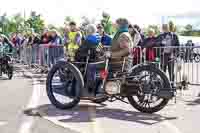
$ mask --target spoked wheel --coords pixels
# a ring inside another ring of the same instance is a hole
[[[139,78],[140,83],[141,81],[140,87],[138,90],[137,95],[133,96],[129,96],[127,97],[131,105],[138,110],[145,113],[153,113],[159,111],[164,108],[167,104],[169,100],[169,99],[160,97],[155,93],[159,92],[159,90],[166,88],[170,88],[170,83],[165,74],[157,68],[151,65],[144,65],[133,70],[132,75],[134,76],[138,76]]]
[[[53,66],[53,67],[50,71],[47,78],[47,88],[46,88],[49,99],[53,105],[60,109],[67,109],[72,108],[78,104],[80,100],[80,96],[81,82],[80,72],[79,74],[75,66],[71,64],[65,63],[57,63],[57,64]]]
[[[198,63],[200,62],[200,54],[196,54],[194,57],[195,62]]]

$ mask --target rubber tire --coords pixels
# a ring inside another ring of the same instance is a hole
[[[151,113],[149,114],[157,112],[161,110],[168,104],[169,100],[170,99],[164,99],[163,97],[163,101],[158,105],[153,108],[145,108],[140,106],[135,100],[132,96],[128,96],[128,98],[127,96],[128,100],[133,107],[139,111],[145,113]],[[157,73],[163,80],[164,82],[164,86],[168,88],[172,88],[171,87],[170,83],[167,77],[164,72],[163,72],[156,67],[152,65],[142,65],[134,69],[133,70],[131,75],[137,74],[139,72],[143,70],[150,71]]]
[[[13,68],[14,67],[10,66],[8,68],[8,79],[11,80],[13,76]]]
[[[80,95],[81,89],[80,91],[81,87],[80,82],[81,82],[79,78],[81,78],[78,76],[80,76],[75,67],[75,66],[69,63],[61,63],[57,62],[59,63],[55,64],[49,72],[47,77],[46,88],[47,95],[51,103],[57,108],[64,110],[66,109],[70,109],[76,106],[80,101]],[[61,103],[56,100],[53,94],[53,91],[51,85],[51,81],[53,77],[55,72],[61,67],[63,67],[63,65],[67,65],[65,66],[68,67],[74,75],[77,81],[76,92],[77,90],[77,95],[70,103],[64,104]]]
[[[101,104],[109,99],[108,98],[106,95],[105,97],[101,98],[97,98],[92,100],[92,102],[96,103]]]
[[[200,54],[196,54],[196,56],[194,58],[195,62],[198,63],[200,62]]]

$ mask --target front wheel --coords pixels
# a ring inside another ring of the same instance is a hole
[[[142,65],[142,66],[135,68],[132,72],[132,76],[135,76],[139,78],[140,83],[140,87],[138,90],[138,91],[137,95],[133,96],[127,96],[128,100],[132,106],[136,109],[141,112],[148,113],[154,113],[159,111],[165,107],[168,104],[169,98],[160,97],[157,93],[161,91],[160,90],[167,88],[169,88],[168,92],[169,91],[170,91],[171,86],[169,81],[165,74],[157,68],[151,65]]]
[[[46,88],[47,94],[49,99],[53,105],[60,109],[68,109],[72,108],[78,104],[80,100],[80,93],[83,86],[83,81],[79,71],[77,69],[74,65],[66,62],[63,62],[55,64],[49,72],[47,78]]]
[[[196,54],[194,58],[195,62],[198,63],[200,62],[200,54]]]
[[[7,75],[8,73],[8,79],[11,80],[13,76],[13,67],[11,66],[9,66],[7,72],[8,70]]]

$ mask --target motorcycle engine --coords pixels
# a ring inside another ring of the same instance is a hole
[[[105,85],[105,89],[106,93],[107,93],[111,95],[119,94],[120,92],[121,86],[121,82],[119,81],[108,81]]]

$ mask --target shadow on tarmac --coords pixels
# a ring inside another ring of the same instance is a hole
[[[200,105],[200,98],[197,99],[193,100],[195,101],[185,101],[189,103],[187,105],[193,106],[198,105]]]
[[[147,125],[151,125],[167,120],[173,120],[178,118],[176,117],[167,117],[157,114],[148,114],[139,112],[131,111],[127,111],[122,109],[110,108],[105,108],[104,105],[96,105],[80,104],[76,107],[72,109],[68,110],[60,110],[54,107],[54,106],[50,104],[47,104],[40,106],[36,110],[40,113],[41,117],[45,117],[45,116],[49,117],[53,117],[64,116],[62,117],[66,119],[58,119],[58,121],[66,123],[70,122],[78,123],[83,122],[92,122],[91,115],[89,112],[88,114],[89,108],[94,108],[95,117],[98,118],[107,118],[111,119],[120,120],[126,121],[135,122]]]

